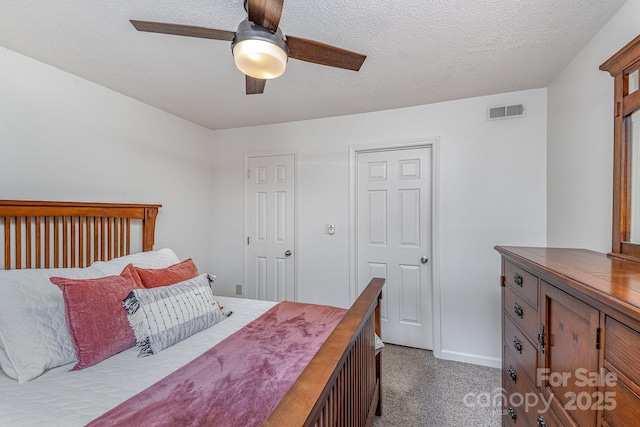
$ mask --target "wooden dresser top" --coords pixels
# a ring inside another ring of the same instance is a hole
[[[578,291],[604,304],[640,320],[640,262],[613,257],[602,253],[583,249],[496,246],[495,249],[504,256],[523,265],[536,274],[543,280],[553,280]]]

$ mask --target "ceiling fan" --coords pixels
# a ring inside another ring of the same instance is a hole
[[[282,14],[283,0],[244,0],[244,5],[249,17],[240,23],[237,32],[194,26],[134,20],[130,20],[134,27],[139,31],[230,41],[236,66],[246,75],[246,94],[259,94],[263,93],[267,79],[278,77],[284,72],[289,57],[308,62],[350,70],[358,72],[367,56],[308,39],[284,35],[278,26]]]

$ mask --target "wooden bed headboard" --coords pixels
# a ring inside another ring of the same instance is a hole
[[[153,249],[156,217],[161,204],[130,204],[0,200],[0,232],[3,236],[4,243],[3,248],[4,256],[0,258],[0,264],[3,269],[40,268],[85,267],[98,260],[104,261],[131,253],[131,242],[141,242],[141,251],[149,251]],[[132,235],[132,224],[135,230],[141,226],[141,238]]]

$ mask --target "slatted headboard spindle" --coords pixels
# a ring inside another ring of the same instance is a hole
[[[136,241],[132,233],[132,224],[135,230],[140,224],[142,232],[141,241],[141,251],[149,251],[153,248],[156,217],[161,204],[126,204],[104,203],[26,201],[12,200],[0,200],[0,231],[4,240],[4,256],[1,260],[4,269],[38,268],[85,267],[98,260],[104,261],[131,253],[131,243]]]

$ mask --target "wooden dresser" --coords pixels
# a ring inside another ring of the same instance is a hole
[[[629,261],[586,250],[549,248],[495,247],[502,256],[503,387],[505,391],[503,425],[540,427],[547,426],[640,426],[640,262]]]

